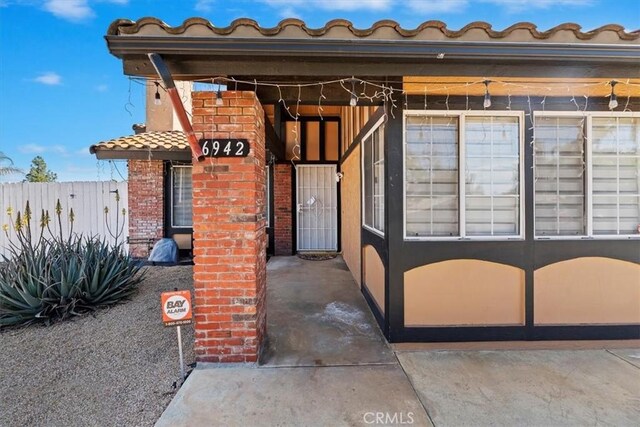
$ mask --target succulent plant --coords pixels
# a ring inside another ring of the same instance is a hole
[[[59,199],[54,209],[60,231],[58,236],[50,228],[51,218],[48,211],[42,210],[39,221],[40,235],[31,235],[32,214],[28,203],[22,213],[18,211],[12,224],[17,240],[9,244],[9,254],[0,258],[0,327],[37,322],[49,323],[91,311],[103,306],[113,305],[131,296],[145,275],[139,264],[127,254],[118,239],[124,228],[117,222],[115,235],[110,232],[117,242],[111,245],[106,238],[87,237],[73,233],[74,211],[70,210],[67,217],[71,226],[68,236],[62,235],[62,207]],[[9,223],[2,228],[6,234],[9,229]],[[9,208],[6,213],[12,218],[13,211]]]
[[[0,268],[0,327],[9,325],[22,324],[43,321],[47,323],[88,312],[100,307],[115,304],[131,296],[136,290],[144,275],[137,263],[122,251],[122,247],[113,247],[105,240],[74,235],[70,240],[48,239],[43,241],[36,247],[25,245],[11,247],[10,257],[4,257],[3,264]]]

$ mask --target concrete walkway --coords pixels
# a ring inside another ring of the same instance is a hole
[[[381,364],[391,364],[396,362],[395,356],[389,347],[351,274],[341,257],[325,261],[306,261],[296,257],[274,257],[268,263],[267,305],[268,339],[266,351],[261,364],[267,366],[327,366]]]
[[[193,372],[159,420],[156,426],[347,426],[392,425],[439,426],[600,425],[635,426],[640,418],[640,350],[476,351],[392,351],[386,343],[349,272],[340,258],[328,261],[304,261],[294,257],[275,257],[268,264],[268,346],[260,366],[200,367]]]

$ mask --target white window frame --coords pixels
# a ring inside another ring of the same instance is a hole
[[[192,225],[188,226],[180,225],[174,225],[174,210],[173,212],[174,205],[174,195],[173,197],[174,189],[174,169],[181,168],[187,168],[192,169],[192,165],[171,165],[170,170],[170,186],[169,190],[170,206],[171,228],[180,229],[193,229],[193,219],[192,221]],[[193,193],[192,195],[192,202],[193,200]]]
[[[585,120],[583,132],[585,136],[584,154],[585,170],[586,175],[585,184],[585,198],[586,234],[574,236],[548,236],[550,235],[540,236],[535,234],[535,200],[536,194],[534,181],[533,195],[534,211],[534,239],[539,240],[633,240],[640,239],[640,234],[613,235],[593,234],[593,195],[592,178],[593,174],[592,133],[592,124],[593,118],[640,118],[640,113],[636,112],[608,112],[588,111],[584,112],[580,111],[554,111],[546,110],[534,112],[534,130],[535,128],[535,118],[540,117],[558,117],[581,118]],[[533,157],[535,169],[535,144]]]
[[[524,172],[524,136],[525,116],[524,111],[498,110],[404,110],[403,115],[403,130],[402,151],[403,173],[403,235],[405,241],[498,241],[525,240],[525,216],[524,201],[525,197]],[[465,174],[466,158],[465,139],[466,117],[518,117],[519,130],[519,233],[515,235],[487,236],[466,236],[466,219],[465,214],[466,202],[465,198],[466,194],[466,179]],[[435,117],[447,117],[458,118],[458,212],[459,230],[460,236],[407,236],[406,223],[407,202],[406,191],[407,172],[406,167],[406,119],[411,116],[416,117],[430,116]]]
[[[361,201],[362,210],[361,215],[361,221],[362,227],[381,237],[385,237],[385,232],[378,229],[372,226],[367,225],[365,219],[366,206],[365,201],[366,201],[365,194],[365,180],[364,157],[365,144],[368,138],[382,126],[386,120],[385,115],[379,119],[369,131],[362,137],[361,142],[361,184],[362,188]],[[387,166],[385,157],[385,170],[384,175],[385,183],[386,185],[386,170]],[[372,196],[374,195],[373,190],[374,184],[372,181]],[[385,206],[387,196],[385,193]],[[384,141],[383,143],[383,149],[384,147]],[[372,173],[373,175],[373,168]],[[385,210],[386,212],[386,205]]]

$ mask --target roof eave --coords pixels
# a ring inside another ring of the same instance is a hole
[[[375,76],[436,74],[446,75],[472,69],[491,76],[497,72],[539,75],[563,73],[598,77],[614,75],[619,78],[637,77],[640,70],[637,65],[640,61],[640,44],[614,44],[526,42],[427,41],[405,40],[364,40],[256,38],[160,36],[113,36],[106,36],[109,52],[122,59],[125,75],[151,77],[156,74],[147,57],[148,53],[159,53],[165,60],[174,77],[181,80],[190,80],[219,75],[271,76],[284,74],[302,76],[335,76],[364,75]],[[502,65],[509,66],[495,70]],[[565,68],[558,72],[557,67]]]
[[[98,160],[156,160],[179,161],[191,161],[191,153],[189,149],[181,150],[137,149],[114,150],[110,149],[98,149],[91,147],[92,154],[95,154]]]
[[[396,61],[435,59],[443,53],[445,58],[459,60],[474,60],[484,58],[519,61],[526,60],[546,60],[555,59],[565,61],[590,62],[597,61],[634,62],[640,61],[640,45],[630,44],[550,43],[455,41],[388,40],[313,39],[253,38],[225,38],[153,36],[105,36],[110,53],[122,59],[129,55],[140,55],[152,52],[161,54],[199,56],[208,59],[214,59],[219,56],[256,57],[338,58],[351,57],[378,59],[382,58]]]

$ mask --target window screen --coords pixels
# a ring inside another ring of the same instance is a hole
[[[593,117],[592,122],[592,166],[593,234],[598,235],[620,235],[637,234],[640,221],[640,119],[613,117],[609,118]]]
[[[571,117],[541,117],[536,119],[534,148],[535,155],[535,231],[537,236],[580,235],[586,234],[585,190],[584,131],[584,119]]]
[[[408,117],[406,124],[406,176],[405,180],[406,196],[406,236],[454,236],[459,234],[458,219],[458,131],[459,121],[457,117]]]
[[[171,200],[172,204],[172,227],[192,227],[192,174],[191,166],[174,166],[171,173],[172,179],[172,196]]]
[[[466,151],[465,186],[466,200],[465,198],[466,236],[515,235],[519,234],[520,211],[519,192],[519,128],[517,117],[470,117],[466,117],[465,136]]]
[[[405,237],[475,237],[495,236],[520,237],[521,203],[520,117],[513,115],[480,116],[465,112],[447,112],[447,115],[412,114],[407,116],[405,122]]]
[[[385,183],[384,146],[384,126],[381,125],[368,136],[363,142],[363,196],[364,212],[363,217],[365,225],[382,233],[384,232],[384,216],[385,198],[384,187]]]

